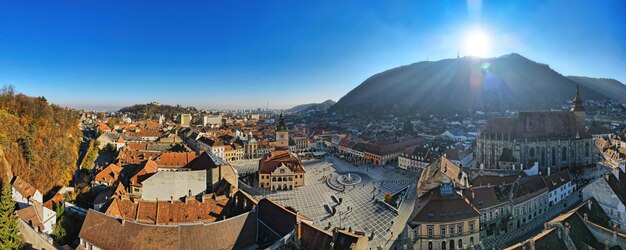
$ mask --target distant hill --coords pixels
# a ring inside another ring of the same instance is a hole
[[[609,97],[617,100],[626,101],[626,85],[614,79],[604,78],[595,78],[579,76],[568,76],[568,78],[578,83],[582,86],[592,89]]]
[[[475,111],[536,110],[544,110],[564,103],[572,99],[575,93],[576,82],[558,73],[545,64],[538,63],[514,53],[494,58],[485,58],[467,57],[429,62],[420,62],[388,70],[370,77],[339,100],[330,110],[334,112],[345,112],[366,115],[382,115],[390,113],[402,114],[418,112],[429,113],[471,113]],[[582,84],[580,89],[583,100],[605,99],[608,95]]]
[[[296,113],[303,113],[308,112],[313,110],[316,111],[324,111],[326,110],[336,103],[335,101],[331,100],[327,100],[321,103],[316,103],[304,104],[295,106],[290,109],[287,110],[287,112]]]
[[[193,107],[183,107],[179,105],[175,106],[159,104],[151,103],[146,104],[137,104],[129,107],[125,107],[119,110],[119,112],[130,113],[139,118],[155,118],[159,115],[163,115],[166,117],[170,118],[179,114],[184,113],[188,113],[197,112],[197,109]]]

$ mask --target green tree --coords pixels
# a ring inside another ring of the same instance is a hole
[[[18,249],[22,243],[23,239],[19,233],[18,219],[14,212],[15,210],[15,201],[13,201],[11,194],[11,188],[9,184],[4,183],[2,189],[2,193],[0,197],[0,249]]]
[[[53,232],[52,236],[55,242],[60,243],[64,243],[66,242],[67,232],[65,228],[64,227],[66,223],[65,222],[64,208],[63,206],[59,204],[55,204],[56,206],[55,208],[56,212],[57,222]]]

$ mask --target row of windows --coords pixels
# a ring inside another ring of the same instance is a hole
[[[455,247],[455,242],[454,240],[450,240],[449,243],[445,240],[441,242],[441,249],[444,250],[449,246],[450,249],[454,249]],[[460,248],[464,248],[462,239],[459,239],[457,242],[457,248],[462,249]],[[428,243],[428,249],[431,250],[433,249],[433,242],[431,241],[429,242]],[[474,245],[474,238],[472,237],[470,237],[470,245]]]
[[[292,179],[292,177],[272,177],[272,181],[284,181],[288,180],[291,181]],[[270,179],[270,176],[265,175],[261,175],[260,178],[263,179]],[[299,175],[295,175],[295,178],[303,178],[303,175],[301,174]]]
[[[458,224],[440,225],[440,236],[444,237],[449,234],[449,236],[454,236],[455,234],[455,227],[456,229],[456,234],[463,234],[464,230],[463,226],[463,222]],[[434,225],[427,225],[427,233],[428,237],[433,237],[434,235]],[[468,222],[469,226],[469,232],[474,232],[475,228],[475,221],[470,221]],[[417,229],[419,232],[419,225]],[[449,231],[446,230],[449,229]]]

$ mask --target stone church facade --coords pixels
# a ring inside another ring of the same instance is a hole
[[[539,163],[540,170],[545,174],[550,167],[553,173],[564,167],[571,167],[595,163],[596,154],[592,136],[585,129],[585,112],[578,88],[570,111],[554,112],[520,112],[517,117],[509,118],[488,118],[485,129],[481,132],[477,139],[476,157],[479,164],[484,164],[485,169],[520,169],[520,165],[532,166],[535,161]]]

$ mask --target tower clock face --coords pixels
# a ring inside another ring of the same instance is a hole
[[[283,139],[284,137],[284,135],[281,135],[280,138]]]

